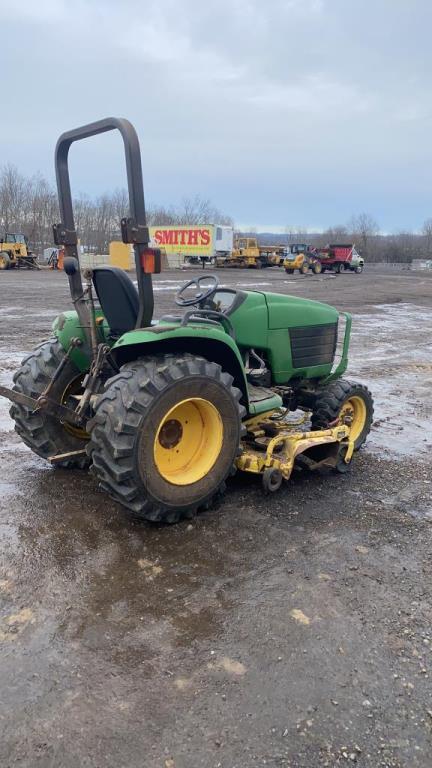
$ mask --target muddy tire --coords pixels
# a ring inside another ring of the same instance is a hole
[[[224,491],[226,478],[233,473],[235,458],[239,451],[242,419],[246,409],[240,404],[241,391],[233,386],[233,378],[219,366],[200,357],[185,355],[162,355],[138,360],[123,366],[119,374],[110,379],[96,405],[95,415],[89,425],[91,439],[87,450],[92,462],[92,471],[97,477],[101,486],[110,496],[140,517],[155,522],[174,523],[197,512],[201,508],[208,508],[215,497]]]
[[[300,274],[307,275],[309,272],[309,265],[306,263],[304,263],[301,267],[299,271],[300,271]]]
[[[10,415],[15,422],[15,430],[27,446],[39,456],[46,459],[51,456],[84,449],[89,437],[84,431],[70,425],[63,425],[59,419],[46,413],[33,411],[22,405],[14,403],[10,409]],[[52,339],[39,345],[33,352],[23,359],[21,366],[13,376],[14,390],[34,398],[38,397],[46,387],[59,364],[66,354],[58,339]],[[78,390],[82,375],[72,362],[68,362],[51,390],[50,397],[58,402],[66,403],[63,397],[71,385],[76,381]],[[54,465],[66,468],[85,468],[89,463],[89,458],[85,455],[68,459]]]
[[[322,271],[322,266],[320,262],[316,262],[315,264],[314,262],[312,269],[314,274],[317,275],[321,273]]]
[[[10,268],[11,261],[10,257],[8,253],[4,251],[3,251],[1,252],[0,253],[0,270],[6,270]]]
[[[294,269],[288,268],[285,267],[285,272],[290,275],[294,274]]]
[[[331,383],[317,394],[313,407],[312,426],[313,430],[325,429],[339,420],[344,423],[351,422],[354,440],[354,450],[358,450],[364,443],[370,431],[373,420],[373,401],[370,391],[363,385],[342,379]]]

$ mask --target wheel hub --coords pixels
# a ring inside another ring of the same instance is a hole
[[[159,474],[167,481],[175,485],[189,485],[203,479],[210,472],[218,457],[222,448],[223,436],[223,423],[220,413],[213,403],[208,400],[198,397],[193,397],[179,402],[169,410],[161,421],[156,433],[154,441],[154,461]]]
[[[159,433],[158,439],[161,446],[166,449],[170,449],[179,444],[183,434],[183,429],[181,423],[176,419],[170,419],[164,423]]]

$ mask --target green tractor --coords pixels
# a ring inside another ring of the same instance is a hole
[[[64,265],[75,310],[62,312],[53,323],[53,336],[27,356],[14,376],[14,389],[0,388],[0,394],[12,400],[11,414],[18,434],[35,453],[59,467],[91,468],[105,492],[141,518],[159,522],[175,522],[209,506],[224,491],[227,478],[238,470],[260,475],[265,492],[276,491],[295,468],[345,470],[369,433],[373,416],[373,400],[365,386],[340,378],[346,369],[352,317],[326,304],[290,296],[220,287],[217,277],[204,275],[185,283],[177,293],[175,303],[186,311],[153,319],[152,273],[160,272],[160,253],[148,246],[139,142],[134,128],[127,120],[110,118],[62,134],[56,146],[56,173],[62,222],[54,227],[55,243],[65,249]],[[72,142],[118,128],[124,141],[131,217],[121,220],[122,240],[134,245],[137,287],[124,271],[106,265],[80,272],[68,168],[68,153]]]

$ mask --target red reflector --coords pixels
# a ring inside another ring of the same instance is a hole
[[[160,249],[146,248],[141,252],[140,259],[142,268],[144,273],[161,273],[161,258]]]

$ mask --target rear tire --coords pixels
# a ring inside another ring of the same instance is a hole
[[[94,417],[90,423],[91,440],[87,450],[92,461],[92,471],[98,478],[101,486],[113,498],[142,518],[155,522],[174,523],[197,512],[201,508],[208,508],[216,496],[224,491],[226,478],[233,472],[235,459],[240,447],[241,419],[246,410],[240,404],[241,391],[232,385],[234,379],[219,366],[201,357],[184,354],[144,358],[124,365],[119,373],[107,382],[105,391],[97,401]]]
[[[313,265],[313,272],[315,275],[319,274],[323,271],[320,262],[318,262]]]
[[[373,401],[370,391],[363,385],[341,379],[339,380],[332,382],[318,393],[315,399],[311,421],[313,430],[325,429],[339,420],[343,423],[347,420],[352,420],[352,426],[354,441],[354,450],[358,450],[364,443],[370,431],[373,419]]]
[[[3,251],[1,252],[0,253],[0,270],[5,270],[9,269],[11,261],[11,260],[8,253],[4,251]]]
[[[10,415],[15,422],[15,430],[27,446],[35,453],[44,459],[64,453],[85,449],[88,438],[87,433],[70,425],[65,425],[56,417],[42,411],[35,412],[25,406],[13,403],[10,409]],[[62,346],[57,339],[52,339],[39,345],[33,352],[23,359],[20,369],[13,375],[14,390],[34,398],[38,397],[45,389],[59,364],[66,354]],[[58,402],[66,403],[63,397],[72,383],[77,382],[77,392],[82,376],[70,359],[53,386],[49,396]],[[89,458],[85,455],[71,458],[55,464],[64,468],[85,468],[89,463]]]
[[[285,269],[286,273],[290,275],[294,274],[294,269],[286,268]]]

